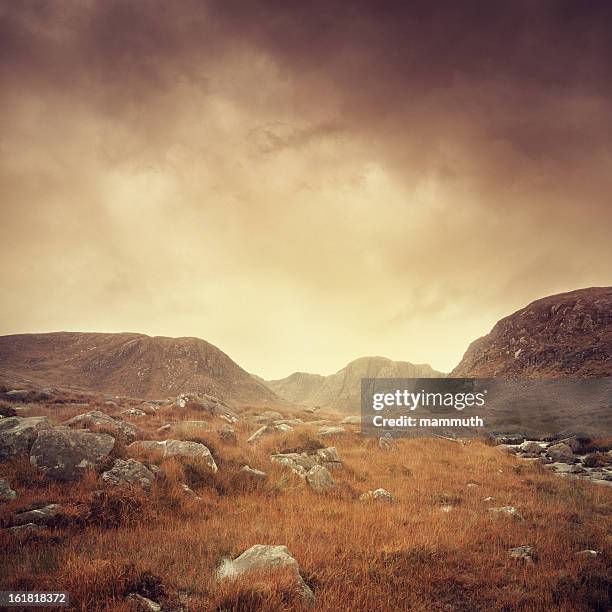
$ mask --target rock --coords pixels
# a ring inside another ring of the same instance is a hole
[[[138,408],[141,412],[143,412],[147,415],[152,416],[156,414],[159,407],[153,404],[144,402],[144,403],[140,404]]]
[[[129,408],[121,412],[122,415],[134,417],[143,417],[147,415],[147,413],[137,408]]]
[[[517,520],[523,520],[523,518],[516,508],[512,506],[504,506],[506,507],[489,508],[489,512],[500,514],[505,514],[511,516]]]
[[[347,433],[345,429],[340,426],[324,426],[319,428],[317,434],[322,437],[328,436],[341,435]]]
[[[159,604],[148,598],[142,596],[136,593],[131,593],[127,598],[127,600],[133,603],[139,612],[161,612],[162,608]]]
[[[520,434],[499,434],[494,436],[495,445],[519,445],[525,441],[525,436]]]
[[[222,419],[230,423],[235,423],[239,419],[238,415],[222,402],[216,398],[207,394],[183,393],[176,398],[176,404],[181,408],[185,408],[188,404],[192,405],[195,409],[203,411],[211,415]]]
[[[395,500],[393,496],[387,491],[384,489],[380,488],[375,490],[370,490],[360,495],[359,498],[360,501],[369,501],[373,500],[378,501],[394,502]]]
[[[547,449],[546,454],[549,457],[555,462],[560,462],[567,463],[573,461],[574,457],[573,451],[567,444],[563,443],[559,443],[552,446]]]
[[[329,469],[333,469],[342,468],[342,463],[337,450],[335,447],[326,447],[328,448],[318,449],[315,453],[315,460],[320,464]]]
[[[471,483],[467,483],[467,487],[470,488],[476,488],[480,486],[476,483],[470,482]]]
[[[241,469],[241,472],[258,479],[266,479],[267,476],[265,472],[252,468],[248,465],[244,465]]]
[[[189,457],[203,460],[213,472],[217,472],[218,468],[209,450],[205,445],[190,441],[166,440],[164,441],[138,441],[131,444],[126,448],[132,453],[135,453],[151,451],[159,453],[165,458],[176,456],[183,457]]]
[[[515,454],[519,451],[519,447],[515,445],[511,445],[501,444],[497,445],[497,449],[503,452],[510,454]]]
[[[279,463],[291,469],[297,474],[304,477],[314,466],[319,465],[323,466],[328,469],[337,469],[342,467],[342,463],[335,447],[329,447],[311,452],[276,454],[270,457],[271,461]]]
[[[299,566],[296,560],[289,552],[286,546],[258,545],[251,547],[234,560],[225,559],[216,572],[218,580],[233,579],[247,573],[258,570],[268,572],[277,569],[289,569],[295,579],[295,586],[306,605],[315,605],[315,595],[302,579]]]
[[[135,484],[140,486],[144,489],[149,490],[154,479],[155,475],[143,464],[133,459],[123,460],[117,458],[112,469],[102,473],[101,480],[106,483],[116,486],[128,484]]]
[[[162,434],[175,439],[193,436],[200,436],[210,434],[211,431],[210,426],[208,421],[201,421],[192,420],[188,421],[180,421],[163,425],[157,431],[158,434]]]
[[[182,483],[180,486],[183,491],[187,496],[191,497],[196,500],[201,500],[202,498],[197,495],[187,484]]]
[[[584,457],[583,462],[583,466],[590,468],[602,468],[612,464],[612,458],[609,454],[599,453],[590,453]]]
[[[59,504],[50,504],[44,507],[20,513],[15,515],[12,522],[17,526],[24,526],[28,524],[34,524],[38,526],[45,525],[43,526],[51,525],[64,515],[63,507]]]
[[[142,430],[130,423],[113,418],[106,414],[100,411],[92,411],[75,416],[64,423],[67,427],[92,429],[96,428],[104,430],[116,436],[124,436],[128,442],[134,440],[136,436],[142,433]]]
[[[47,417],[9,417],[0,420],[0,461],[20,455],[27,455],[29,452],[39,432],[52,427]]]
[[[396,451],[397,447],[393,439],[390,435],[386,435],[379,438],[378,444],[381,450],[390,451]]]
[[[260,428],[255,432],[247,439],[247,443],[251,444],[259,441],[262,437],[276,433],[285,433],[289,432],[293,430],[293,428],[284,424],[279,425],[265,425]]]
[[[311,488],[318,493],[326,491],[333,488],[335,485],[334,479],[328,469],[321,465],[316,465],[308,471],[306,475],[306,479]]]
[[[228,444],[237,444],[238,440],[236,432],[233,428],[226,427],[226,428],[219,429],[217,433],[220,440]]]
[[[495,500],[495,497],[491,496],[490,496],[483,499],[484,502],[490,502]]]
[[[258,423],[271,423],[274,421],[282,420],[284,419],[283,415],[278,412],[274,411],[266,411],[261,414],[254,417],[253,416],[253,420]]]
[[[8,482],[4,479],[0,479],[0,502],[7,502],[12,501],[17,498],[16,491],[12,490]]]
[[[65,481],[74,480],[82,477],[88,468],[97,468],[108,456],[115,444],[115,440],[112,436],[102,433],[95,433],[84,430],[78,430],[74,431],[64,427],[56,427],[56,428],[44,430],[40,432],[30,451],[30,462],[44,473],[57,480]]]
[[[590,549],[586,549],[575,553],[575,556],[579,557],[588,558],[593,558],[597,557],[602,554],[599,551]]]
[[[533,454],[539,454],[544,451],[543,447],[538,443],[534,441],[526,441],[519,445],[519,449],[523,452]]]
[[[17,416],[17,410],[11,406],[8,406],[0,405],[0,417],[10,417]]]
[[[33,532],[40,531],[40,527],[33,523],[27,523],[23,525],[14,526],[7,529],[7,531],[14,533],[25,532]]]
[[[19,390],[11,390],[6,392],[5,395],[7,398],[13,401],[20,401],[22,402],[27,400],[30,393],[28,390],[17,389]]]
[[[450,505],[442,505],[441,508],[442,512],[448,513],[452,511],[454,508],[454,506]]]
[[[509,555],[513,558],[530,563],[532,563],[537,559],[537,555],[534,548],[531,546],[525,545],[509,549]]]
[[[361,423],[361,416],[355,415],[351,415],[353,416],[348,416],[344,418],[341,422],[343,424],[351,424],[360,425]]]

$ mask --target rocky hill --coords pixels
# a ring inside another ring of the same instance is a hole
[[[612,287],[594,287],[551,296],[536,301],[498,322],[489,334],[472,342],[461,361],[451,374],[456,377],[505,377],[509,378],[530,377],[579,377],[612,376]]]
[[[203,340],[189,337],[181,338],[154,337],[133,333],[118,333],[114,334],[58,332],[58,333],[11,335],[0,337],[0,377],[5,381],[28,381],[44,385],[57,385],[144,398],[162,398],[185,392],[207,393],[233,404],[264,404],[279,400],[270,389],[255,379],[218,348]]]
[[[402,361],[395,361],[382,357],[362,357],[351,362],[345,367],[336,373],[328,376],[322,376],[317,374],[295,373],[281,380],[266,381],[267,385],[281,397],[290,401],[313,407],[318,407],[346,412],[351,411],[356,412],[360,411],[361,378],[428,378],[445,376],[445,374],[436,371],[426,364],[414,364]]]

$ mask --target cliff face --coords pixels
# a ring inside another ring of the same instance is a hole
[[[25,334],[0,337],[0,373],[3,378],[26,379],[40,384],[61,385],[116,394],[147,398],[163,398],[183,392],[199,392],[211,394],[233,404],[248,403],[266,403],[277,399],[273,392],[246,372],[218,348],[199,338],[179,338],[153,337],[132,333],[108,334],[60,332],[45,334]]]
[[[457,377],[587,377],[612,375],[612,287],[583,289],[547,297],[536,301],[498,322],[489,334],[472,342],[461,361],[451,375]]]
[[[429,365],[395,361],[382,357],[362,357],[351,362],[337,373],[327,376],[322,376],[315,374],[295,373],[282,380],[265,382],[280,396],[285,399],[311,406],[315,406],[347,412],[349,411],[358,412],[360,408],[361,379],[378,377],[393,378],[444,377],[443,373],[433,370]]]

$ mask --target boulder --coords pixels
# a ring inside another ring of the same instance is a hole
[[[74,480],[82,477],[88,468],[98,468],[106,459],[115,445],[115,439],[107,434],[90,432],[86,430],[73,430],[63,427],[44,430],[40,432],[30,451],[30,463],[47,475],[57,480],[65,481]]]
[[[171,438],[184,438],[192,436],[199,436],[209,434],[211,430],[208,421],[196,420],[191,420],[187,421],[180,421],[163,425],[157,431],[158,434],[165,435]]]
[[[137,435],[141,434],[142,430],[130,423],[113,418],[106,414],[100,411],[93,411],[74,416],[63,424],[73,428],[83,428],[88,429],[95,428],[102,429],[116,436],[124,436],[128,442],[135,439]]]
[[[285,433],[289,432],[293,430],[293,428],[289,426],[284,424],[278,425],[265,425],[260,428],[256,431],[247,439],[247,443],[252,444],[258,441],[265,436],[277,433]]]
[[[15,456],[28,454],[37,437],[39,432],[50,428],[51,425],[47,417],[10,417],[0,420],[0,460],[5,460]]]
[[[338,435],[342,435],[348,432],[341,426],[324,426],[319,428],[317,434],[322,437]]]
[[[559,443],[552,446],[547,449],[546,454],[554,462],[559,462],[568,463],[574,460],[574,455],[571,447],[564,443]]]
[[[147,413],[142,410],[138,408],[129,408],[121,412],[122,415],[132,417],[143,417],[147,415]]]
[[[161,454],[163,458],[174,457],[189,457],[203,460],[211,470],[213,472],[217,472],[218,468],[208,448],[204,445],[196,442],[173,440],[167,440],[163,441],[138,441],[131,444],[126,448],[132,453],[152,451]]]
[[[512,548],[508,551],[510,556],[515,559],[529,563],[533,563],[537,559],[537,555],[534,548],[531,546],[526,545]]]
[[[525,436],[520,434],[498,434],[494,436],[494,441],[495,445],[518,445],[525,441]]]
[[[316,465],[308,471],[306,475],[306,480],[313,491],[320,493],[332,489],[335,485],[334,479],[328,469],[321,465]]]
[[[45,526],[54,524],[56,521],[64,515],[64,508],[59,504],[50,504],[41,508],[28,511],[17,514],[13,517],[12,523],[16,526],[25,526],[29,524],[33,524],[39,526],[43,525]]]
[[[320,464],[329,469],[336,469],[342,467],[342,463],[337,450],[335,447],[326,447],[328,448],[319,449],[315,452],[314,456],[316,461]]]
[[[18,497],[15,491],[10,488],[9,482],[3,479],[0,479],[0,502],[7,502],[12,501]]]
[[[240,471],[243,473],[258,479],[266,479],[267,476],[265,472],[252,468],[247,465],[243,465]]]
[[[279,463],[291,469],[298,475],[305,477],[308,471],[317,465],[321,465],[329,469],[337,469],[342,467],[342,463],[335,447],[329,447],[311,452],[276,454],[270,457],[271,461]]]
[[[519,449],[523,452],[531,454],[538,454],[543,453],[544,449],[538,442],[532,441],[526,441],[520,444]]]
[[[389,492],[382,488],[374,490],[370,490],[360,495],[359,498],[360,501],[379,501],[394,502],[395,499]]]
[[[500,514],[504,514],[512,517],[516,520],[522,521],[523,518],[516,508],[512,506],[501,507],[489,508],[489,512]]]
[[[392,437],[388,435],[379,438],[379,449],[387,451],[396,451],[397,447]]]
[[[184,408],[190,405],[197,410],[201,410],[211,415],[222,419],[230,423],[235,423],[239,419],[238,415],[225,404],[216,398],[207,394],[183,393],[176,398],[176,405],[180,408]]]
[[[162,609],[160,605],[152,600],[141,595],[136,593],[131,593],[126,599],[133,604],[135,608],[138,612],[161,612]]]
[[[123,460],[118,458],[114,464],[113,468],[102,473],[101,480],[106,483],[116,486],[133,484],[141,486],[144,489],[149,490],[154,479],[155,475],[143,464],[133,459]]]
[[[286,546],[280,545],[276,546],[259,544],[251,547],[234,560],[225,559],[216,572],[217,580],[233,579],[253,571],[272,572],[279,569],[288,569],[295,579],[295,587],[306,605],[313,606],[316,600],[314,594],[302,579],[299,566],[296,560],[289,552]]]

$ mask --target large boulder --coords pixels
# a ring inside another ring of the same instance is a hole
[[[117,458],[112,469],[102,473],[101,480],[106,483],[117,486],[122,485],[138,485],[146,490],[150,489],[155,476],[146,466],[134,459],[123,460]]]
[[[134,425],[121,420],[115,419],[100,411],[92,411],[75,416],[64,423],[66,425],[73,428],[81,428],[90,429],[95,428],[102,429],[109,432],[113,435],[125,437],[127,441],[132,441],[143,431]]]
[[[543,453],[544,449],[538,442],[534,441],[525,441],[519,445],[520,451],[530,454],[538,454]]]
[[[306,584],[300,574],[300,569],[297,561],[289,552],[286,546],[254,545],[234,560],[225,560],[217,570],[217,579],[221,580],[228,579],[233,579],[253,571],[270,572],[281,569],[288,569],[295,579],[295,587],[306,605],[315,605],[315,597],[312,591]]]
[[[574,458],[573,452],[570,446],[564,443],[558,443],[548,448],[546,453],[549,458],[554,462],[562,462],[567,463],[572,462]]]
[[[15,456],[28,454],[39,432],[46,429],[50,429],[51,425],[47,417],[10,417],[0,420],[0,460],[5,460]]]
[[[16,499],[17,495],[15,491],[11,489],[9,482],[3,479],[0,479],[0,502],[8,502]]]
[[[211,470],[213,472],[217,472],[218,468],[210,451],[205,445],[196,442],[175,440],[166,440],[164,441],[138,441],[131,444],[126,448],[132,453],[152,452],[161,454],[163,458],[175,457],[189,457],[203,460]]]
[[[332,489],[335,485],[334,479],[328,469],[321,465],[316,465],[310,469],[306,475],[306,480],[314,492],[320,493]]]
[[[97,468],[105,461],[115,445],[115,439],[107,434],[90,432],[86,430],[72,430],[62,427],[44,430],[40,432],[30,451],[30,462],[47,475],[55,479],[63,481],[75,480],[81,477],[88,468]]]

